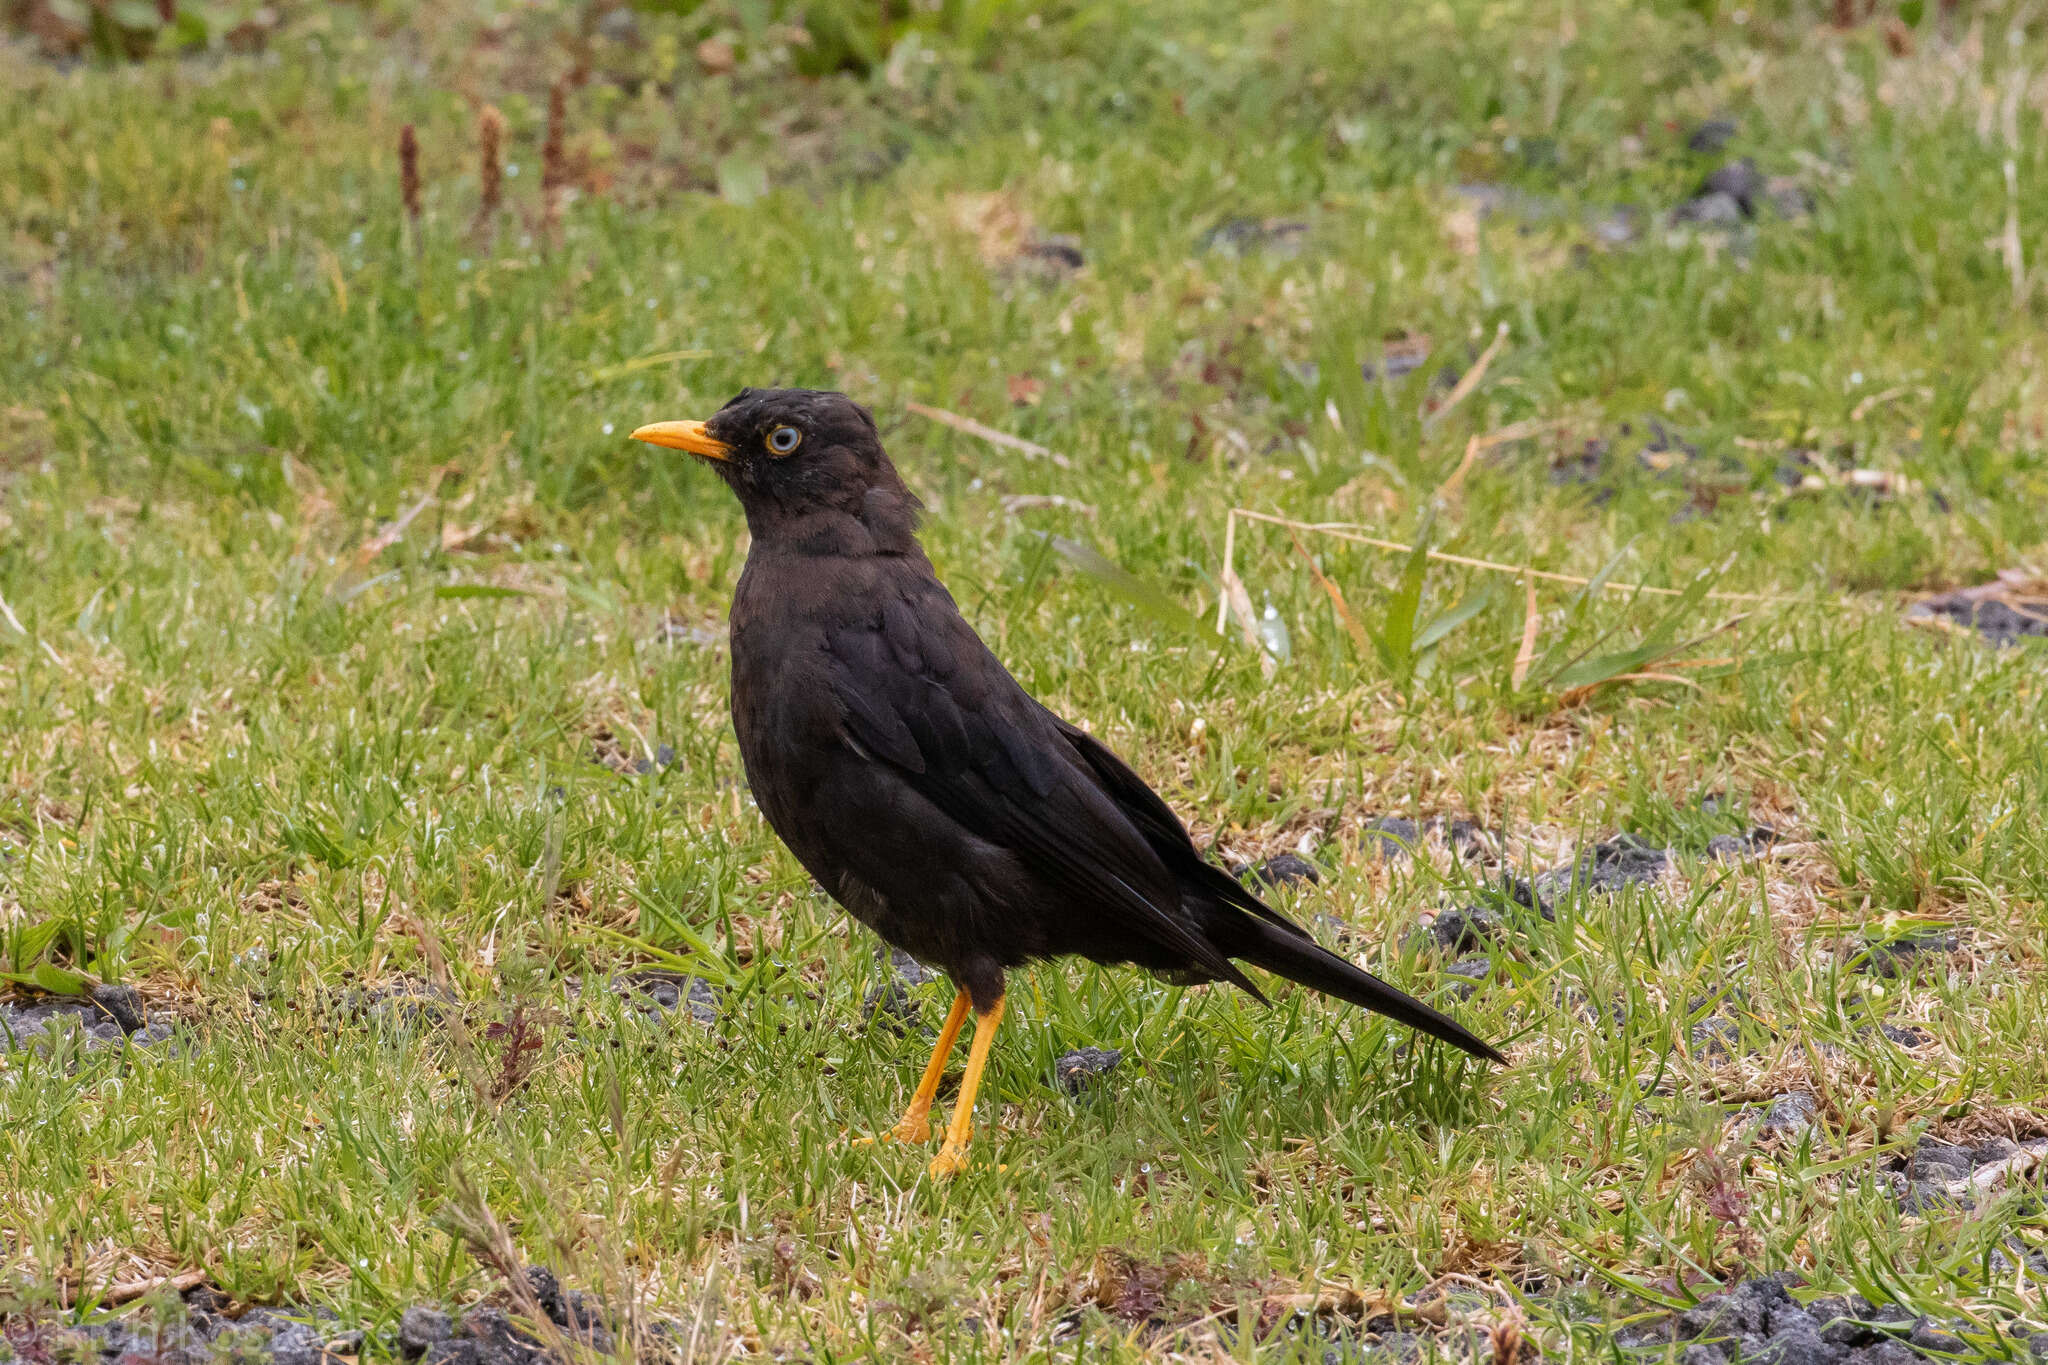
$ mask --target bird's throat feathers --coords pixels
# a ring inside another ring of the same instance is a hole
[[[750,533],[756,544],[805,557],[862,557],[872,555],[905,555],[917,552],[916,533],[921,504],[890,465],[866,471],[868,479],[840,486],[829,496],[787,501],[774,498],[742,498]]]

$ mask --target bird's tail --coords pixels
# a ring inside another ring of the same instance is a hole
[[[1312,989],[1371,1010],[1452,1045],[1473,1056],[1504,1064],[1505,1056],[1451,1018],[1322,948],[1298,929],[1247,915],[1240,920],[1243,935],[1230,949],[1230,955]]]

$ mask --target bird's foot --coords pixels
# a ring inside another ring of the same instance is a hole
[[[906,1113],[898,1123],[891,1128],[880,1133],[855,1139],[855,1145],[871,1145],[884,1142],[895,1142],[909,1144],[923,1144],[929,1140],[932,1130],[928,1117],[923,1114]]]
[[[939,1154],[933,1159],[928,1168],[930,1176],[934,1179],[947,1179],[966,1169],[969,1164],[967,1144],[949,1139],[945,1142]]]

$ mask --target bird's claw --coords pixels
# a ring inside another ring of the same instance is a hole
[[[969,1164],[966,1145],[948,1140],[928,1167],[929,1173],[933,1179],[947,1179],[966,1169]]]
[[[929,1140],[932,1130],[928,1118],[921,1116],[914,1117],[907,1115],[893,1127],[880,1133],[856,1138],[853,1145],[864,1146],[887,1142],[911,1144],[923,1144]]]

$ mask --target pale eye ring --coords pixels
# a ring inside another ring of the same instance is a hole
[[[776,456],[786,456],[794,452],[802,442],[802,433],[795,428],[787,425],[782,425],[774,428],[766,437],[765,444],[768,450]]]

